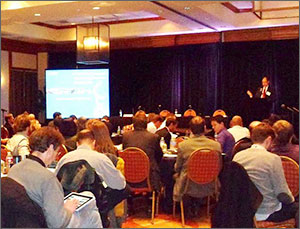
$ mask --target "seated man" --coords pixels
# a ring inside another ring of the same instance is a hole
[[[29,145],[28,138],[30,131],[30,127],[31,123],[28,114],[22,114],[17,116],[14,122],[14,127],[15,133],[12,138],[9,139],[7,143],[7,149],[11,151],[14,157],[15,156],[21,156],[23,161],[24,158],[30,153],[29,150]]]
[[[286,182],[281,160],[278,155],[268,152],[267,150],[271,145],[272,141],[275,136],[273,129],[269,125],[262,123],[255,127],[254,128],[251,133],[251,139],[253,144],[250,148],[240,152],[234,156],[233,161],[234,161],[242,165],[246,170],[250,178],[263,196],[263,200],[255,215],[257,220],[261,221],[265,220],[269,221],[278,222],[293,218],[294,218],[298,210],[298,203],[295,203],[292,195]]]
[[[117,204],[128,197],[129,193],[129,188],[126,188],[126,182],[124,177],[120,171],[116,169],[111,160],[104,154],[98,152],[94,150],[96,141],[92,132],[92,131],[86,129],[79,132],[77,136],[77,149],[66,154],[60,159],[57,165],[55,172],[56,175],[62,166],[67,163],[76,161],[81,160],[86,160],[91,167],[94,168],[99,177],[103,179],[103,180],[111,190],[109,198],[108,209],[104,212],[101,211],[101,215],[104,227],[108,226],[107,218],[108,211],[113,209]],[[98,197],[95,198],[98,199]]]
[[[129,132],[125,132],[123,136],[123,149],[130,147],[137,147],[141,149],[146,153],[149,158],[150,166],[150,183],[153,189],[160,192],[160,185],[159,164],[163,155],[162,150],[160,146],[160,138],[158,135],[151,133],[146,130],[147,126],[147,117],[143,114],[138,114],[133,117],[133,124],[134,130]]]
[[[280,120],[276,122],[275,122],[273,126],[274,131],[276,136],[270,149],[270,151],[275,153],[280,156],[285,156],[289,157],[294,160],[299,164],[299,145],[293,144],[291,143],[294,133],[293,125],[287,121],[285,120]]]
[[[29,138],[29,142],[32,153],[28,158],[13,166],[8,173],[8,177],[16,181],[24,187],[29,197],[42,208],[47,224],[49,228],[75,227],[86,228],[97,228],[102,227],[101,219],[94,201],[84,208],[79,211],[75,211],[78,204],[78,200],[66,201],[64,204],[64,196],[62,187],[54,174],[45,168],[55,159],[59,147],[63,142],[63,136],[56,130],[50,127],[42,127],[34,132]],[[84,192],[89,195],[94,195],[89,192]]]
[[[231,160],[232,154],[233,149],[235,142],[234,138],[231,133],[230,134],[225,126],[225,119],[223,116],[219,115],[218,115],[211,118],[211,122],[212,128],[213,128],[216,135],[216,140],[221,144],[223,153],[225,153],[228,160]]]
[[[164,120],[160,115],[155,115],[152,119],[147,125],[147,131],[149,131],[149,132],[154,134],[158,129],[161,125]]]
[[[250,133],[248,129],[249,128],[243,127],[243,121],[241,117],[236,115],[237,116],[234,116],[230,122],[230,129],[229,127],[228,132],[230,132],[234,138],[236,143],[237,142],[241,139],[244,138],[250,138]]]
[[[166,127],[163,128],[157,131],[156,134],[160,136],[161,138],[163,137],[167,145],[167,148],[170,149],[170,142],[172,137],[171,134],[176,130],[178,123],[178,122],[175,117],[171,117],[166,120]]]
[[[9,133],[8,138],[11,138],[14,134],[13,123],[14,125],[14,118],[13,114],[9,113],[6,115],[5,116],[5,122],[4,127],[6,127]]]
[[[187,162],[190,156],[195,150],[202,149],[207,149],[216,151],[220,152],[220,158],[221,156],[221,146],[219,142],[213,140],[208,138],[204,135],[205,131],[205,120],[199,116],[195,116],[190,122],[190,127],[192,134],[191,138],[185,140],[179,144],[178,153],[177,159],[175,165],[175,171],[177,174],[176,182],[174,187],[174,191],[173,198],[176,201],[180,201],[183,195],[184,190],[187,179]],[[191,196],[200,198],[205,197],[214,192],[214,182],[207,184],[203,185],[199,185],[191,182],[187,191],[186,189],[186,194]]]

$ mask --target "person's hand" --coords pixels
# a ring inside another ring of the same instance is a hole
[[[64,208],[68,210],[72,213],[74,213],[76,209],[77,205],[78,207],[79,201],[77,199],[73,199],[71,200],[67,200],[64,204]]]
[[[251,90],[250,92],[248,89],[247,94],[251,99],[253,97],[253,93],[252,95]]]

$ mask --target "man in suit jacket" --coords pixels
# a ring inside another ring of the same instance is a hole
[[[166,127],[163,128],[157,131],[156,134],[160,136],[161,138],[163,137],[167,145],[168,149],[170,148],[170,144],[171,138],[172,138],[171,133],[175,131],[177,127],[178,122],[175,117],[171,117],[166,120]]]
[[[267,99],[267,100],[273,102],[275,98],[275,94],[274,91],[270,85],[270,81],[269,80],[266,76],[262,78],[262,86],[258,88],[256,92],[254,97],[256,98]],[[247,93],[251,99],[252,97],[253,99],[253,95],[248,89]]]
[[[158,135],[151,133],[146,130],[147,126],[147,117],[143,114],[141,115],[135,115],[133,118],[133,125],[134,129],[133,131],[125,132],[123,136],[123,149],[130,147],[137,147],[141,149],[146,153],[149,158],[150,164],[150,183],[154,190],[159,191],[161,186],[160,183],[159,168],[159,164],[163,155],[162,150],[160,146],[160,138]]]
[[[177,159],[175,165],[176,178],[176,182],[174,186],[173,197],[174,201],[180,201],[183,195],[186,194],[191,196],[200,198],[205,197],[214,192],[214,182],[208,183],[210,184],[201,185],[194,183],[191,181],[189,186],[185,193],[183,193],[187,179],[187,162],[190,156],[195,150],[202,149],[207,149],[216,151],[220,152],[220,162],[222,161],[221,156],[221,146],[219,142],[213,140],[208,138],[204,135],[205,129],[205,120],[197,115],[191,120],[190,124],[190,128],[193,136],[179,144],[178,153]]]

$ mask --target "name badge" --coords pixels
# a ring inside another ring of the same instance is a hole
[[[272,95],[271,94],[271,92],[267,91],[266,94],[268,96]]]

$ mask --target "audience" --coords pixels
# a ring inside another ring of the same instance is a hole
[[[109,131],[109,136],[111,136],[113,132],[113,126],[110,121],[108,116],[103,116],[101,120],[107,127]]]
[[[275,136],[276,136],[270,149],[271,152],[275,153],[280,156],[286,156],[291,158],[297,162],[299,165],[299,145],[295,145],[291,143],[291,139],[293,138],[294,132],[293,125],[287,121],[283,120],[279,120],[274,123],[273,128],[275,132]]]
[[[105,228],[109,225],[107,217],[108,211],[113,209],[118,203],[127,198],[129,194],[129,190],[126,186],[126,182],[124,177],[120,171],[116,169],[116,168],[108,157],[96,151],[95,150],[96,144],[96,139],[94,136],[93,131],[89,130],[83,130],[78,133],[77,138],[77,149],[66,154],[61,158],[57,165],[55,172],[57,174],[62,166],[67,163],[76,161],[81,160],[86,160],[91,167],[95,169],[95,171],[100,178],[106,183],[108,187],[112,189],[109,193],[109,207],[106,212],[102,213],[101,217]],[[105,124],[103,124],[105,127],[106,128]]]
[[[32,153],[29,157],[11,168],[7,176],[23,185],[29,197],[40,206],[43,210],[46,220],[48,228],[61,228],[68,227],[73,228],[77,227],[82,228],[97,228],[102,227],[101,219],[94,201],[91,203],[82,210],[75,212],[78,202],[77,200],[71,200],[64,202],[64,193],[61,185],[54,174],[45,168],[55,159],[59,147],[64,141],[63,136],[56,130],[50,127],[42,127],[34,132],[29,138],[29,142]],[[84,193],[91,196],[93,193],[86,192]]]
[[[163,128],[157,131],[156,134],[160,136],[161,138],[163,137],[167,145],[168,149],[170,149],[170,144],[172,136],[172,132],[175,132],[178,124],[178,121],[173,117],[169,117],[171,118],[167,118],[166,123],[166,127]]]
[[[160,191],[161,186],[160,181],[160,175],[159,164],[163,155],[162,150],[160,147],[160,138],[158,135],[151,133],[146,130],[147,126],[147,119],[145,114],[140,113],[133,117],[133,125],[134,129],[133,131],[125,132],[123,136],[123,149],[130,147],[137,147],[141,149],[146,153],[149,158],[150,164],[150,183],[152,187],[155,191]]]
[[[14,118],[13,114],[9,113],[5,115],[5,122],[4,127],[8,130],[9,136],[8,134],[8,138],[11,138],[14,134],[15,133],[13,129],[14,119]]]
[[[149,132],[154,134],[158,129],[160,127],[164,120],[160,115],[156,115],[152,118],[151,123],[150,121],[147,125],[147,131],[149,131]]]
[[[258,221],[264,221],[262,220],[277,222],[283,221],[295,217],[298,210],[298,203],[294,202],[294,198],[286,182],[281,160],[278,155],[269,152],[266,150],[270,147],[275,136],[273,129],[268,124],[262,123],[255,127],[251,132],[251,139],[253,144],[250,148],[240,152],[234,156],[233,161],[234,161],[242,165],[246,170],[250,178],[263,196],[263,200],[255,215]]]
[[[233,147],[234,147],[235,141],[231,133],[229,133],[225,126],[225,119],[223,116],[219,115],[218,115],[211,118],[211,124],[216,136],[216,140],[221,144],[222,148],[222,152],[226,154],[226,158],[229,160],[231,160]]]
[[[15,134],[7,142],[7,149],[11,151],[14,157],[15,156],[21,156],[23,161],[23,159],[30,154],[28,138],[30,131],[30,127],[31,123],[27,114],[20,114],[22,115],[18,115],[14,121],[14,125],[13,126]]]
[[[231,133],[235,140],[235,142],[238,142],[240,139],[245,138],[250,138],[250,133],[248,129],[249,128],[243,127],[243,121],[241,117],[236,115],[237,116],[234,116],[230,122],[230,128],[228,130],[229,133]]]
[[[215,141],[204,136],[205,130],[205,120],[199,116],[195,116],[190,122],[190,127],[192,135],[189,139],[185,140],[179,144],[178,150],[178,154],[174,168],[175,172],[176,181],[174,186],[173,197],[174,201],[180,201],[184,194],[200,198],[208,196],[214,192],[214,182],[209,183],[204,185],[191,182],[187,190],[184,190],[187,179],[187,162],[191,154],[196,150],[201,149],[205,149],[212,150],[220,152],[220,162],[221,160],[221,146],[219,142]]]

